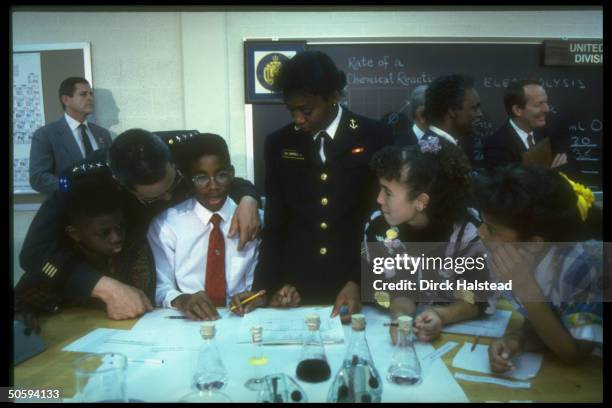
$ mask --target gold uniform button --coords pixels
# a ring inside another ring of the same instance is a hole
[[[325,173],[323,173],[320,175],[320,179],[323,181],[326,181],[328,177],[329,176]]]
[[[322,206],[326,206],[328,203],[328,199],[324,197],[324,198],[321,199],[321,204]]]
[[[327,252],[327,248],[323,247],[320,250],[320,254],[323,255],[325,255]]]
[[[324,222],[323,221],[320,225],[320,227],[322,230],[326,230],[328,227],[328,225]]]

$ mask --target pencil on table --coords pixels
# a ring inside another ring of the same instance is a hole
[[[471,350],[469,351],[473,352],[475,350],[476,346],[478,343],[480,339],[480,336],[477,336],[473,344],[472,345]]]
[[[249,297],[240,303],[243,305],[243,306],[250,302],[256,298],[264,294],[265,294],[265,290],[262,290]],[[230,311],[233,311],[237,309],[237,305],[233,305],[230,307]]]

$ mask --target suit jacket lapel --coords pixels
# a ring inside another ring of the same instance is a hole
[[[513,144],[513,150],[515,150],[519,155],[527,151],[527,149],[524,144],[521,138],[517,133],[510,123],[507,123],[506,125],[508,129],[510,134],[512,135],[511,140],[512,146]]]
[[[89,124],[89,128],[91,131],[98,146],[98,149],[109,147],[106,145],[106,141],[103,136],[103,135],[95,125],[91,124]]]
[[[69,155],[73,160],[74,162],[82,160],[84,158],[71,130],[64,116],[59,123],[60,130],[59,135],[61,145],[64,146]]]
[[[305,133],[301,130],[295,130],[291,124],[290,136],[291,140],[287,147],[289,148],[294,147],[297,152],[303,154],[307,163],[320,163],[320,160],[318,158],[319,150],[317,144],[313,141],[312,136]]]

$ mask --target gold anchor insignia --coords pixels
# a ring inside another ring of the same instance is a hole
[[[349,125],[351,129],[357,129],[358,127],[358,125],[354,119],[350,119],[350,123]]]

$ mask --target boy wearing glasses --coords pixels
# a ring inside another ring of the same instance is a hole
[[[228,306],[231,300],[238,306],[241,300],[252,295],[250,291],[257,257],[259,240],[249,242],[242,250],[238,251],[239,238],[228,238],[231,218],[237,206],[228,195],[234,172],[227,146],[223,138],[214,134],[199,134],[192,137],[189,150],[185,152],[183,174],[192,181],[194,196],[162,212],[150,225],[147,237],[154,255],[157,273],[157,284],[155,298],[157,306],[175,308],[183,312],[188,318],[196,320],[213,320],[219,318],[216,307]],[[244,308],[238,307],[238,313],[251,310],[262,302],[260,297]]]
[[[59,190],[43,203],[30,225],[19,257],[21,267],[38,283],[60,286],[66,295],[74,299],[100,298],[106,305],[108,317],[116,320],[136,318],[146,312],[152,306],[143,301],[143,295],[139,289],[123,283],[104,274],[98,267],[87,260],[83,260],[72,247],[63,244],[63,222],[66,211],[66,200],[62,195],[76,183],[96,184],[99,177],[120,186],[124,201],[124,214],[130,230],[145,242],[150,221],[162,211],[183,201],[192,194],[191,181],[182,176],[179,168],[182,164],[183,151],[190,151],[191,134],[159,136],[143,129],[130,129],[117,136],[109,148],[97,150],[86,159],[63,172],[59,180]],[[232,235],[239,233],[242,245],[256,237],[261,224],[257,204],[259,194],[249,181],[236,178],[231,182],[230,195],[239,204],[232,221]]]

